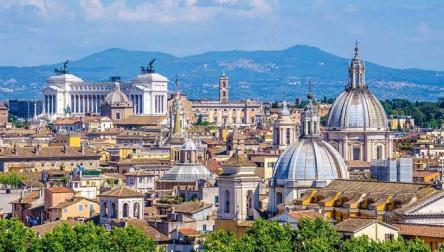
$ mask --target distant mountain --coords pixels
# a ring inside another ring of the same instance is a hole
[[[334,97],[343,90],[348,77],[347,68],[349,60],[323,51],[315,47],[297,45],[284,50],[266,51],[237,51],[209,52],[193,56],[179,57],[159,52],[132,51],[115,48],[96,53],[75,61],[70,62],[69,68],[72,73],[88,81],[100,81],[107,80],[111,76],[121,76],[123,80],[129,80],[138,74],[141,66],[146,64],[151,58],[156,58],[155,69],[173,81],[178,74],[180,84],[179,89],[185,92],[192,98],[208,99],[217,97],[217,85],[219,76],[223,69],[229,75],[231,90],[230,96],[234,99],[251,98],[266,100],[278,100],[284,97],[288,100],[292,100],[297,97],[303,97],[307,91],[306,84],[308,80],[312,80],[314,93],[319,99],[325,96]],[[436,99],[443,95],[444,85],[444,72],[418,69],[398,69],[386,67],[366,61],[366,78],[371,90],[381,99],[392,98],[405,98],[413,100],[423,100]],[[18,67],[10,66],[0,67],[0,100],[19,98],[40,98],[42,88],[47,77],[53,74],[53,68],[60,67],[60,63],[30,67]],[[171,82],[170,91],[175,87]]]

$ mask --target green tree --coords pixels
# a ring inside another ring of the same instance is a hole
[[[10,173],[4,173],[0,174],[0,184],[8,185],[15,188],[21,185],[23,180],[24,180],[24,177],[14,172]]]
[[[341,243],[340,237],[336,232],[331,224],[319,218],[313,219],[303,218],[298,222],[298,227],[295,232],[294,246],[296,251],[334,251],[338,249]]]
[[[292,241],[293,235],[293,230],[289,224],[281,225],[276,221],[268,221],[261,219],[259,219],[254,222],[252,227],[247,230],[245,235],[240,239],[240,244],[244,245],[251,245],[250,247],[254,248],[254,251],[293,251]]]
[[[110,233],[111,243],[110,250],[115,251],[133,251],[137,252],[148,251],[155,251],[156,247],[156,244],[154,240],[148,238],[144,235],[143,231],[133,226],[129,225],[129,226],[122,228],[113,228]]]
[[[224,231],[225,230],[217,230],[219,231],[212,232],[208,234],[205,238],[204,244],[203,244],[205,251],[212,252],[233,252],[235,244],[237,241],[233,233]]]
[[[0,219],[0,251],[4,251],[6,252],[11,251],[16,251],[20,252],[27,251],[30,245],[36,241],[36,237],[33,231],[24,226],[20,221],[16,219],[8,220],[4,219]]]
[[[86,224],[76,224],[74,227],[67,224],[63,224],[56,227],[53,231],[46,234],[31,247],[32,251],[38,252],[49,251],[47,252],[66,251],[78,251],[82,252],[93,251],[155,251],[156,247],[154,240],[145,236],[142,230],[132,226],[121,228],[115,227],[110,232],[106,231],[104,227],[95,225],[91,222]]]

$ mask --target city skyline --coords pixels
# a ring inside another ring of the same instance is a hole
[[[365,50],[365,59],[386,66],[398,68],[419,68],[435,70],[444,70],[444,63],[440,60],[444,55],[444,50],[438,46],[444,41],[443,25],[440,21],[440,14],[444,7],[443,3],[431,1],[418,2],[414,1],[391,2],[377,1],[357,1],[350,3],[343,1],[268,1],[264,0],[162,1],[87,0],[62,2],[50,0],[18,0],[16,1],[0,1],[0,36],[3,42],[0,52],[3,56],[0,62],[1,66],[12,65],[25,66],[55,63],[67,59],[78,59],[90,54],[110,48],[121,48],[131,50],[160,51],[178,56],[192,55],[209,51],[242,50],[278,50],[298,44],[314,46],[333,54],[349,58],[349,47],[344,45],[359,39],[361,45]]]

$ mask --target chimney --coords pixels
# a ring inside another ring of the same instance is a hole
[[[80,149],[82,154],[86,153],[85,152],[85,149],[83,144],[81,144]]]

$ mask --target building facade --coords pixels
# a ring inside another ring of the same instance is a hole
[[[63,69],[55,69],[56,74],[48,78],[45,88],[43,90],[43,114],[48,117],[53,118],[64,116],[68,114],[83,115],[88,112],[95,113],[100,113],[100,108],[107,95],[115,89],[114,82],[119,81],[122,92],[125,93],[133,104],[133,110],[135,115],[166,115],[167,111],[168,79],[154,71],[151,63],[148,68],[143,67],[140,74],[130,81],[124,81],[120,82],[120,78],[113,76],[109,82],[86,82],[74,75],[70,74],[65,64]]]
[[[218,125],[236,126],[243,125],[249,125],[256,124],[260,118],[257,117],[262,114],[262,105],[260,102],[251,100],[241,101],[229,101],[229,84],[228,77],[224,72],[219,79],[219,100],[215,101],[206,100],[192,101],[192,109],[195,120],[199,120],[199,118],[210,123],[214,123]]]

